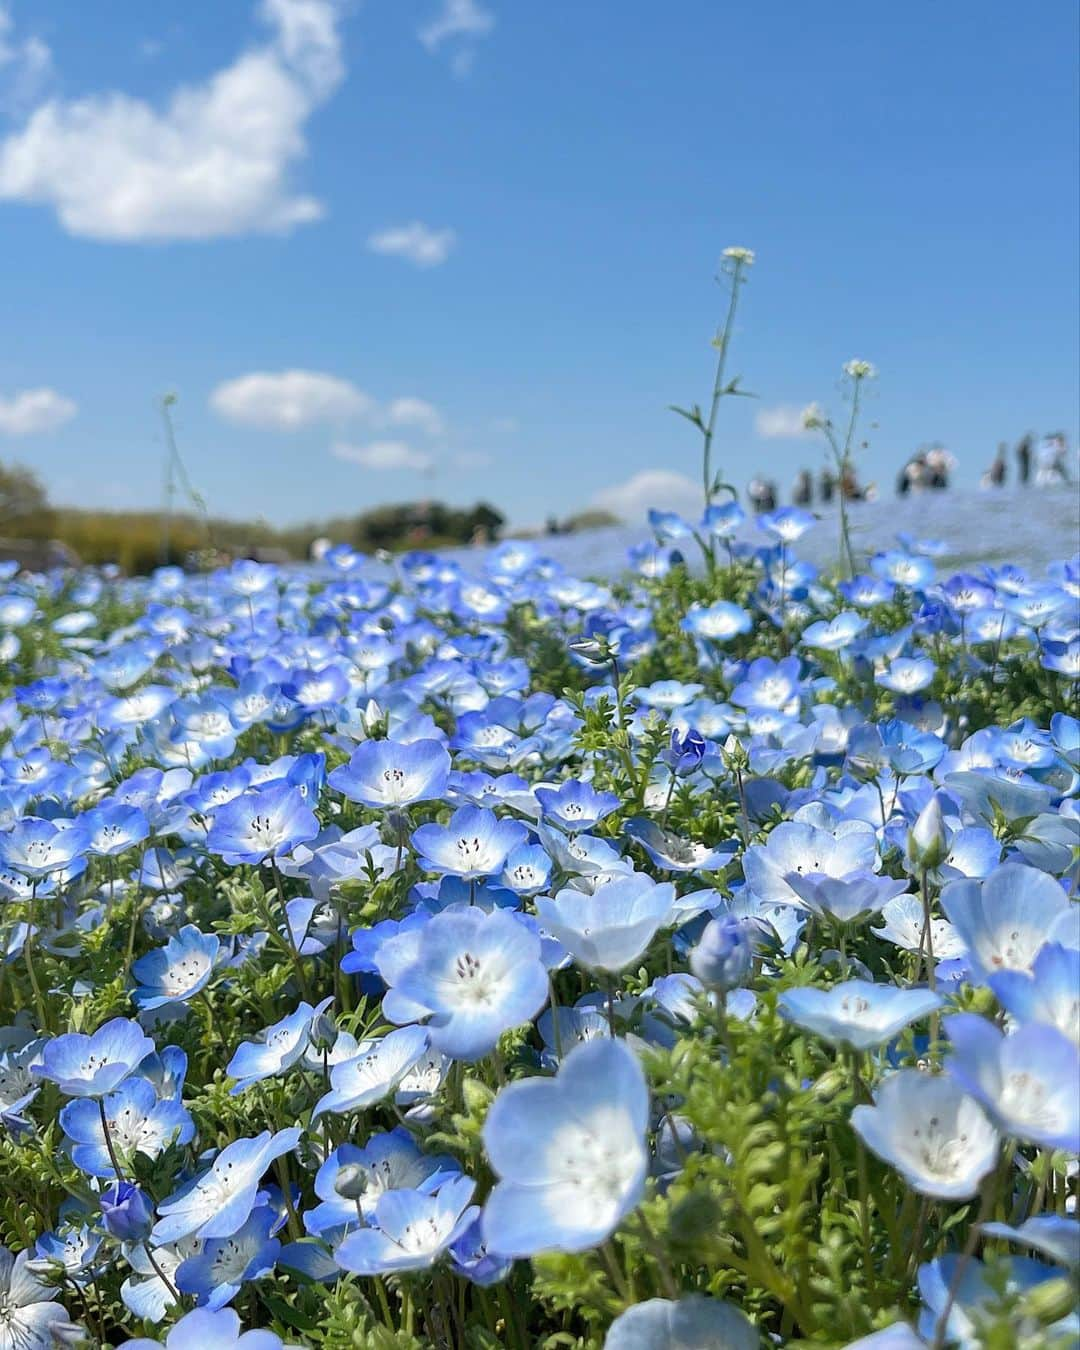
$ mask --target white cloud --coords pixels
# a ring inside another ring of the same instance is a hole
[[[804,437],[807,433],[803,421],[803,408],[789,405],[782,405],[777,407],[760,409],[755,418],[755,433],[763,439],[788,439]]]
[[[451,229],[436,230],[420,222],[412,222],[406,225],[386,228],[373,234],[368,238],[367,246],[370,251],[383,255],[400,257],[419,267],[437,266],[445,262],[456,243],[456,232]]]
[[[337,24],[342,0],[260,0],[258,14],[271,30],[270,40],[245,52],[201,83],[176,88],[162,109],[116,90],[73,100],[51,99],[37,106],[22,128],[0,141],[0,199],[52,205],[63,228],[73,235],[109,241],[187,240],[285,231],[322,217],[322,202],[293,188],[290,171],[306,152],[303,128],[316,107],[330,96],[344,75]]]
[[[414,427],[431,436],[438,436],[443,433],[444,423],[441,414],[431,403],[417,397],[405,396],[393,400],[385,409],[383,419],[388,425]]]
[[[374,400],[347,380],[320,372],[294,369],[278,372],[253,372],[219,384],[211,393],[210,405],[219,415],[234,423],[260,428],[287,431],[318,423],[342,424],[354,418],[370,414],[375,408]]]
[[[702,490],[700,484],[677,472],[661,469],[650,469],[639,472],[624,482],[602,490],[593,497],[591,505],[596,508],[606,510],[627,523],[638,523],[651,508],[677,511],[691,519],[699,516],[702,508]]]
[[[16,39],[9,6],[0,0],[0,109],[13,114],[21,113],[39,97],[42,88],[52,74],[52,53],[47,44],[35,35]]]
[[[427,471],[435,466],[434,457],[428,452],[416,449],[402,441],[376,441],[364,445],[336,442],[331,446],[331,453],[334,457],[376,471],[398,471],[402,470]]]
[[[431,52],[435,52],[448,40],[456,38],[478,38],[486,35],[494,28],[495,16],[474,0],[443,0],[442,11],[417,31],[417,35],[422,44]]]
[[[10,397],[0,396],[0,434],[19,436],[38,434],[55,430],[74,418],[77,412],[77,405],[73,400],[48,387],[18,391]]]

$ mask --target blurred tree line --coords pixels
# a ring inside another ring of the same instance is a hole
[[[496,538],[505,521],[500,513],[483,501],[469,508],[456,508],[436,501],[381,506],[361,514],[277,529],[264,520],[242,521],[200,517],[186,512],[170,516],[167,551],[163,557],[163,520],[160,512],[91,510],[50,505],[45,489],[35,474],[24,466],[0,464],[0,557],[4,545],[27,540],[59,540],[87,564],[115,563],[127,574],[147,573],[165,561],[189,566],[195,557],[208,555],[216,560],[258,555],[306,559],[314,539],[325,539],[367,552],[455,545]]]

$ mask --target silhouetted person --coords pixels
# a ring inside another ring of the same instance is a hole
[[[989,484],[995,487],[1000,487],[1005,484],[1007,472],[1006,452],[1007,448],[1006,443],[999,443],[995,458],[991,465],[987,475]]]
[[[797,476],[793,487],[792,500],[795,505],[804,507],[810,505],[813,499],[813,481],[810,472],[804,469]]]
[[[1033,441],[1031,435],[1025,435],[1017,445],[1016,450],[1018,480],[1022,485],[1026,485],[1030,482]]]
[[[821,501],[826,504],[830,503],[833,498],[835,487],[835,479],[832,473],[828,468],[821,472],[819,491]]]
[[[949,484],[949,471],[952,466],[951,458],[945,450],[939,447],[935,447],[926,453],[925,462],[927,472],[926,485],[933,490],[945,490]]]

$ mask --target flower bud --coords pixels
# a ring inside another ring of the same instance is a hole
[[[99,1201],[102,1223],[107,1233],[118,1240],[125,1242],[137,1242],[146,1238],[153,1223],[153,1206],[149,1198],[135,1183],[119,1180],[100,1194]]]
[[[753,948],[749,931],[741,920],[730,914],[711,921],[706,927],[699,942],[690,952],[689,962],[692,972],[708,987],[725,993],[743,984],[750,973],[753,959]]]
[[[334,1191],[347,1200],[357,1201],[364,1195],[368,1188],[369,1180],[367,1170],[360,1164],[356,1163],[345,1164],[339,1169],[334,1181]]]
[[[1066,1275],[1059,1277],[1045,1280],[1027,1292],[1021,1303],[1021,1310],[1044,1326],[1050,1326],[1067,1316],[1072,1312],[1076,1304],[1076,1290],[1072,1281]]]
[[[907,842],[907,853],[910,861],[921,868],[931,869],[938,866],[946,855],[947,847],[944,822],[939,801],[936,795],[930,799],[909,831]]]
[[[683,735],[678,728],[672,728],[669,748],[664,754],[664,758],[676,776],[685,776],[692,773],[700,766],[706,751],[706,740],[696,729],[689,727]]]

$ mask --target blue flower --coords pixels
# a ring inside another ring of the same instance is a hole
[[[272,1273],[282,1246],[273,1234],[278,1223],[278,1216],[270,1206],[262,1205],[253,1210],[244,1224],[233,1235],[206,1240],[200,1251],[181,1262],[175,1271],[175,1286],[181,1293],[195,1296],[197,1306],[220,1309],[232,1300],[245,1282],[262,1278]]]
[[[736,845],[732,842],[726,841],[714,847],[682,837],[662,828],[658,823],[646,817],[636,817],[625,822],[624,830],[627,835],[641,845],[655,865],[668,871],[684,873],[720,871],[731,861]]]
[[[877,1088],[873,1106],[858,1105],[852,1113],[851,1125],[872,1151],[899,1171],[909,1185],[921,1194],[951,1200],[971,1198],[976,1193],[983,1178],[997,1165],[1000,1148],[999,1136],[977,1101],[966,1093],[948,1075],[937,1075],[914,1069],[905,1069],[887,1076]]]
[[[207,848],[221,855],[227,864],[258,863],[267,858],[290,852],[297,844],[316,837],[319,830],[318,820],[297,788],[286,782],[260,790],[246,792],[226,804],[216,812],[207,839]]]
[[[56,1301],[57,1289],[40,1279],[28,1269],[31,1254],[25,1250],[15,1256],[5,1247],[0,1247],[0,1342],[5,1350],[45,1350],[57,1343],[52,1332],[70,1323],[69,1313]]]
[[[943,1025],[953,1046],[946,1069],[966,1091],[981,1102],[1004,1134],[1050,1149],[1080,1152],[1080,1048],[1055,1027],[1035,1023],[1025,1024],[1008,1037],[983,1017],[968,1013],[949,1016]]]
[[[867,620],[850,611],[843,611],[828,620],[821,620],[811,624],[803,630],[800,640],[802,645],[816,649],[830,652],[842,650],[853,642],[867,626]]]
[[[153,1223],[153,1203],[142,1189],[129,1181],[119,1181],[102,1191],[99,1197],[99,1202],[102,1224],[109,1235],[122,1242],[134,1242],[144,1240],[148,1235]]]
[[[879,1046],[890,1040],[911,1023],[927,1016],[943,1005],[941,996],[927,990],[907,989],[856,979],[839,984],[827,991],[809,987],[786,990],[779,996],[778,1009],[785,1019],[834,1043],[843,1043],[861,1051]]]
[[[588,968],[616,973],[641,957],[659,929],[669,921],[674,903],[674,888],[670,883],[658,884],[642,873],[615,874],[590,895],[575,889],[562,889],[554,898],[540,897],[535,901],[537,916],[543,928],[571,952],[575,959]]]
[[[756,1350],[760,1343],[758,1331],[745,1315],[730,1303],[692,1293],[676,1301],[654,1298],[631,1306],[612,1322],[604,1342],[604,1350],[686,1350],[690,1347],[721,1347],[725,1350]]]
[[[785,544],[794,543],[817,523],[817,518],[812,514],[798,507],[791,506],[758,515],[756,521],[759,528],[779,542]]]
[[[649,1118],[649,1097],[644,1075],[632,1051],[621,1041],[605,1038],[578,1045],[567,1054],[555,1078],[519,1080],[500,1090],[483,1126],[483,1143],[498,1179],[481,1217],[483,1238],[488,1252],[505,1257],[528,1256],[545,1251],[579,1252],[601,1244],[642,1199],[649,1160],[644,1140]]]
[[[852,874],[876,871],[879,865],[876,832],[864,821],[852,820],[826,830],[801,819],[783,822],[772,830],[764,845],[753,844],[744,854],[742,861],[747,887],[759,901],[770,904],[790,904],[802,908],[804,903],[794,890],[789,879],[793,874],[843,878]]]
[[[29,878],[41,878],[68,868],[87,850],[88,832],[84,823],[61,820],[53,821],[26,816],[15,822],[7,832],[0,836],[0,863]]]
[[[190,1236],[206,1239],[232,1236],[245,1224],[255,1204],[261,1178],[273,1160],[295,1150],[301,1136],[299,1128],[287,1128],[271,1134],[268,1130],[256,1137],[233,1140],[219,1152],[209,1167],[158,1205],[159,1220],[152,1233],[155,1244],[173,1243]]]
[[[114,857],[146,839],[149,833],[149,824],[145,813],[137,807],[119,803],[105,803],[82,816],[82,822],[87,831],[87,852],[101,856]]]
[[[743,609],[727,601],[719,600],[708,606],[693,604],[681,621],[680,626],[683,630],[708,643],[727,642],[740,634],[748,632],[752,626],[751,616]]]
[[[488,1287],[506,1280],[512,1267],[512,1259],[495,1256],[488,1252],[483,1236],[482,1222],[479,1214],[450,1247],[453,1271],[480,1287]]]
[[[620,799],[613,793],[596,791],[591,784],[571,779],[564,782],[554,789],[542,786],[536,788],[535,795],[541,807],[544,818],[570,833],[586,832],[620,806]]]
[[[65,1096],[99,1098],[114,1091],[156,1047],[136,1023],[124,1018],[116,1018],[106,1023],[93,1034],[71,1033],[56,1037],[45,1045],[39,1061],[31,1066],[32,1072],[56,1084]]]
[[[312,1122],[326,1112],[338,1114],[363,1109],[382,1100],[392,1092],[429,1049],[429,1033],[425,1027],[405,1026],[374,1041],[363,1042],[356,1055],[333,1066],[330,1079],[330,1090],[319,1099],[312,1113]]]
[[[315,1177],[314,1190],[322,1203],[304,1213],[304,1225],[308,1232],[318,1235],[336,1229],[349,1227],[369,1218],[378,1200],[387,1191],[401,1189],[431,1192],[461,1170],[452,1158],[422,1153],[408,1130],[399,1126],[388,1132],[371,1135],[363,1147],[348,1143],[339,1145],[321,1165]]]
[[[132,973],[139,984],[132,995],[136,1004],[142,1011],[149,1011],[169,1003],[187,1001],[206,987],[215,972],[220,952],[220,941],[217,936],[204,934],[191,924],[183,926],[178,935],[171,938],[164,947],[150,951],[133,964]]]
[[[133,1165],[136,1153],[148,1159],[156,1159],[172,1144],[186,1145],[194,1137],[194,1125],[188,1112],[178,1098],[159,1098],[152,1084],[140,1075],[125,1078],[118,1088],[101,1099],[112,1145],[122,1168]],[[115,1174],[98,1103],[88,1098],[79,1098],[65,1105],[59,1116],[59,1122],[71,1146],[72,1161],[83,1171],[94,1177],[114,1178]]]
[[[509,854],[528,839],[528,831],[517,821],[500,819],[487,809],[467,806],[455,810],[448,825],[426,824],[417,829],[412,836],[412,844],[419,856],[420,865],[428,871],[470,879],[494,875],[502,869]]]
[[[922,691],[932,683],[936,673],[936,666],[930,658],[914,658],[896,657],[889,664],[885,670],[875,675],[875,681],[883,687],[900,694],[909,695]]]
[[[469,1205],[476,1185],[471,1178],[459,1176],[445,1182],[433,1195],[414,1190],[389,1190],[375,1204],[368,1228],[357,1229],[346,1236],[335,1251],[335,1258],[342,1269],[355,1274],[371,1276],[404,1271],[427,1269],[468,1230],[478,1215],[478,1208]]]
[[[378,809],[403,806],[426,800],[438,800],[444,795],[451,765],[450,755],[440,741],[422,739],[406,743],[394,740],[371,740],[363,742],[354,753],[348,764],[332,770],[327,781],[350,800]]]
[[[548,990],[539,937],[512,915],[499,910],[489,913],[474,907],[441,912],[416,931],[410,957],[401,968],[379,961],[380,972],[396,994],[409,1002],[409,1014],[430,1018],[427,1025],[433,1048],[454,1058],[473,1061],[492,1051],[503,1031],[532,1020],[546,1001]]]
[[[704,985],[714,988],[725,994],[745,983],[751,971],[754,951],[749,922],[728,914],[710,921],[706,926],[697,945],[690,951],[689,962],[692,971]]]
[[[975,979],[985,982],[988,977],[1003,970],[1031,971],[1039,950],[1050,939],[1055,923],[1080,923],[1080,910],[1074,908],[1058,884],[1042,871],[1019,864],[1005,864],[994,871],[985,881],[965,879],[948,883],[941,894],[941,906],[965,946]]]
[[[673,725],[670,735],[669,747],[663,752],[663,758],[676,776],[686,776],[693,773],[700,767],[708,747],[705,737],[693,727],[682,728]]]
[[[1080,1046],[1080,950],[1052,942],[1043,946],[1033,962],[1030,973],[1016,970],[1002,970],[989,976],[988,983],[999,1003],[1019,1023],[1040,1023],[1056,1027]]]
[[[315,1008],[303,1001],[294,1012],[263,1031],[258,1040],[241,1043],[235,1051],[226,1069],[228,1076],[238,1080],[231,1090],[231,1095],[237,1095],[253,1084],[285,1072],[302,1058],[309,1045],[313,1024],[332,1002],[332,998],[326,998]]]
[[[1057,1278],[1061,1272],[1028,1258],[1012,1258],[1007,1263],[997,1262],[991,1271],[979,1259],[970,1259],[958,1253],[949,1253],[921,1266],[918,1273],[918,1286],[925,1306],[919,1316],[918,1330],[928,1343],[935,1342],[939,1328],[944,1320],[943,1344],[959,1343],[963,1350],[976,1350],[985,1343],[978,1329],[980,1323],[993,1322],[995,1313],[1015,1304],[1021,1296],[1043,1283]],[[1036,1344],[1065,1345],[1075,1341],[1075,1316],[1060,1324],[1061,1338],[1049,1338],[1054,1326],[1039,1328],[1047,1337]],[[1019,1332],[1014,1322],[1010,1330]]]
[[[265,1330],[242,1331],[239,1316],[229,1308],[218,1311],[201,1308],[191,1311],[174,1324],[163,1343],[144,1338],[137,1338],[127,1342],[128,1350],[158,1350],[162,1343],[167,1350],[283,1350],[283,1343],[276,1334]]]

